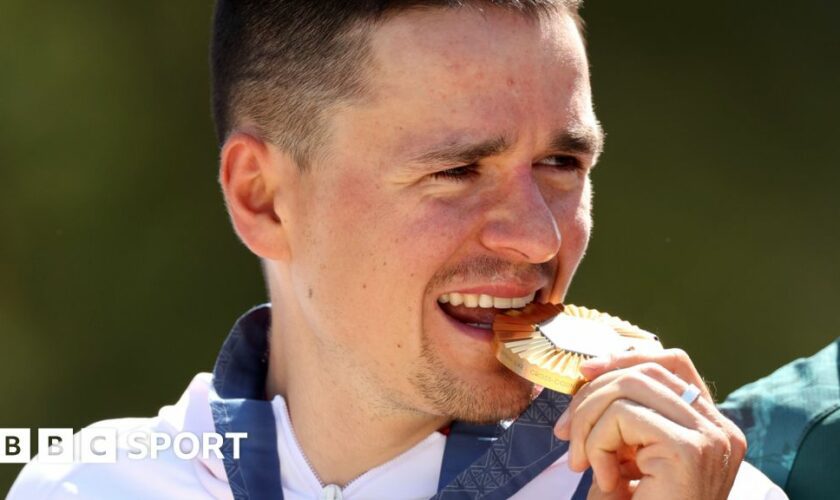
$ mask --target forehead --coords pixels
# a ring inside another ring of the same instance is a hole
[[[448,138],[480,139],[489,135],[512,137],[514,141],[523,136],[535,136],[544,130],[548,134],[560,129],[578,128],[595,125],[589,88],[588,67],[582,40],[573,19],[565,12],[536,19],[493,7],[483,10],[472,8],[415,10],[399,14],[382,23],[371,34],[371,60],[368,79],[372,99],[355,113],[356,125],[367,123],[382,139],[402,135],[404,140],[391,143],[399,151],[411,146],[423,147],[422,142],[437,143]],[[388,141],[379,141],[383,147]]]
[[[542,16],[532,16],[511,10],[493,6],[485,8],[472,7],[411,9],[389,17],[372,30],[371,42],[377,61],[385,63],[442,63],[447,70],[474,66],[489,57],[495,60],[514,64],[522,59],[521,50],[526,49],[550,63],[560,58],[569,63],[578,55],[576,49],[583,49],[582,41],[572,16],[561,9],[555,13]]]

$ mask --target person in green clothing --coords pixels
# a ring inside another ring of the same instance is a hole
[[[758,468],[772,480],[784,489],[791,499],[840,499],[837,486],[837,472],[840,465],[840,337],[831,344],[811,357],[797,360],[780,368],[770,375],[734,391],[720,407],[723,413],[736,423],[745,434],[749,445],[746,460]]]

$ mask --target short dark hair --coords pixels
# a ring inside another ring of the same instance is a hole
[[[365,96],[364,66],[368,56],[368,35],[374,24],[400,12],[420,8],[454,8],[468,6],[495,6],[520,12],[528,16],[539,16],[565,8],[580,25],[578,11],[580,0],[224,0],[216,0],[211,53],[213,113],[219,142],[224,143],[229,133],[246,121],[257,127],[257,133],[290,153],[299,166],[305,167],[323,138],[325,112],[330,106]]]

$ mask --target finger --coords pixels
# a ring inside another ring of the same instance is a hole
[[[723,431],[728,441],[727,448],[720,461],[722,467],[726,470],[727,482],[730,486],[736,477],[738,466],[741,462],[746,452],[746,441],[742,431],[733,423],[720,413],[711,401],[703,398],[699,398],[690,406],[708,420],[705,425],[697,425],[696,430],[714,439],[718,431]],[[571,427],[570,422],[575,421],[571,417],[582,403],[587,400],[590,394],[621,376],[623,369],[619,369],[604,374],[591,382],[585,384],[572,401],[569,409],[564,414],[562,420],[566,422],[563,426],[558,421],[558,427],[555,431],[559,438],[567,440],[571,439]],[[685,382],[662,366],[649,362],[633,366],[632,368],[643,372],[655,378],[673,390],[681,395],[687,386]],[[575,439],[570,454],[570,466],[577,468],[584,468],[588,465],[586,460],[577,460],[580,453],[574,445],[579,440]]]
[[[592,380],[609,371],[629,367],[648,362],[656,362],[682,379],[695,385],[701,389],[703,397],[709,401],[714,401],[705,383],[687,353],[681,349],[672,349],[652,352],[638,351],[626,351],[589,359],[581,364],[581,372],[587,379]]]
[[[642,476],[636,494],[642,497],[644,492],[668,492],[670,498],[725,498],[734,480],[740,462],[732,463],[733,443],[726,431],[705,418],[700,419],[697,428],[686,428],[656,411],[626,399],[619,399],[612,403],[588,434],[584,447],[584,453],[596,476],[601,477],[599,487],[608,492],[623,479],[620,452],[629,448],[636,447],[635,463]]]
[[[729,442],[729,450],[722,458],[722,467],[727,473],[725,491],[729,491],[734,483],[739,469],[747,450],[747,441],[742,431],[732,422],[722,415],[720,417],[725,423],[721,428],[726,435]]]
[[[621,461],[619,466],[621,475],[622,478],[635,480],[640,479],[643,475],[636,464],[635,459],[631,461]]]
[[[640,498],[663,498],[661,481],[655,480],[645,480],[639,482],[636,492]],[[689,493],[691,486],[681,482],[673,481],[667,486],[667,498],[707,498]],[[668,459],[659,457],[648,461],[646,465],[649,470],[654,471],[658,478],[668,474],[672,467],[669,463]]]
[[[619,399],[620,391],[616,391],[616,387],[629,387],[625,398],[653,409],[669,419],[705,437],[707,442],[716,443],[719,448],[718,460],[710,472],[722,478],[722,488],[727,491],[734,482],[738,468],[746,453],[746,440],[742,431],[732,422],[722,415],[714,405],[701,397],[689,405],[680,396],[688,385],[681,379],[660,365],[653,363],[644,363],[628,369],[622,369],[607,373],[585,386],[574,400],[569,412],[569,423],[559,433],[562,439],[570,439],[569,466],[574,470],[584,470],[589,464],[582,446],[586,441],[586,435],[594,424],[592,420],[605,412],[603,405]],[[654,384],[647,388],[646,396],[640,396],[635,392],[637,381],[645,381],[641,375],[648,376],[661,386]],[[682,420],[674,411],[681,406],[697,420]],[[655,394],[653,401],[648,397]],[[663,387],[667,387],[666,392],[662,392]],[[626,471],[622,470],[624,476],[628,475]]]
[[[631,369],[623,369],[606,373],[595,380],[584,385],[572,401],[568,410],[564,413],[555,430],[555,434],[560,439],[573,441],[572,451],[570,455],[570,463],[577,468],[586,466],[586,462],[579,462],[576,457],[580,456],[579,448],[573,445],[578,440],[572,440],[571,423],[575,420],[570,417],[576,414],[578,407],[600,388],[613,382]],[[730,442],[731,452],[727,460],[731,460],[733,466],[739,464],[746,452],[746,440],[741,430],[732,422],[720,413],[714,404],[702,398],[697,398],[690,406],[717,427],[725,432]],[[645,363],[632,367],[658,380],[678,394],[682,394],[687,387],[686,383],[660,365],[653,363]],[[703,429],[707,426],[696,425],[697,429]],[[685,403],[675,403],[680,405]]]
[[[667,487],[670,498],[727,499],[731,486],[727,477],[728,471],[720,469],[721,463],[709,458],[722,456],[713,451],[714,446],[708,442],[702,446],[690,441],[677,448],[661,444],[643,448],[637,453],[637,464],[645,476],[638,489],[638,495],[654,499],[663,491],[663,482],[659,478],[667,478]],[[679,463],[683,467],[675,467],[675,463]]]
[[[670,420],[687,429],[697,429],[709,424],[705,418],[677,395],[680,385],[688,385],[671,375],[675,380],[660,381],[655,376],[667,377],[656,371],[664,369],[651,367],[652,376],[638,370],[622,370],[621,374],[610,382],[597,388],[590,394],[574,409],[569,430],[570,445],[569,466],[574,470],[584,470],[588,467],[584,448],[589,433],[614,402],[621,400],[627,400],[655,411]]]
[[[555,432],[559,439],[570,440],[571,416],[576,414],[578,408],[594,394],[603,391],[604,387],[611,387],[614,391],[621,388],[621,384],[634,385],[641,380],[620,381],[628,377],[643,380],[645,375],[665,386],[677,395],[681,395],[688,387],[687,383],[657,363],[649,362],[628,368],[611,371],[584,385],[578,392],[572,400],[567,411],[557,425]]]
[[[653,411],[629,400],[620,400],[613,403],[589,433],[584,446],[585,452],[601,490],[610,493],[621,481],[621,471],[618,454],[621,449],[628,446],[642,446],[638,453],[642,453],[650,447],[657,451],[660,455],[665,456],[670,452],[672,456],[684,443],[694,441],[694,431],[684,428]],[[669,472],[658,469],[647,470],[640,461],[638,465],[641,473],[646,476],[656,475],[657,479],[666,478]],[[649,453],[648,459],[657,458]],[[680,465],[677,461],[672,466]]]

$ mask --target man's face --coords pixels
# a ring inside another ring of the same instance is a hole
[[[291,251],[289,273],[293,294],[309,335],[322,353],[325,369],[343,373],[376,402],[391,409],[480,421],[514,416],[528,404],[532,387],[495,361],[489,324],[498,309],[475,306],[473,296],[505,309],[527,300],[547,300],[554,287],[554,300],[561,300],[587,245],[591,225],[589,174],[600,138],[592,109],[585,51],[572,19],[565,15],[539,20],[492,8],[482,11],[470,9],[436,9],[400,14],[375,30],[371,41],[370,99],[341,108],[331,116],[331,135],[320,156],[300,178],[285,225]]]

